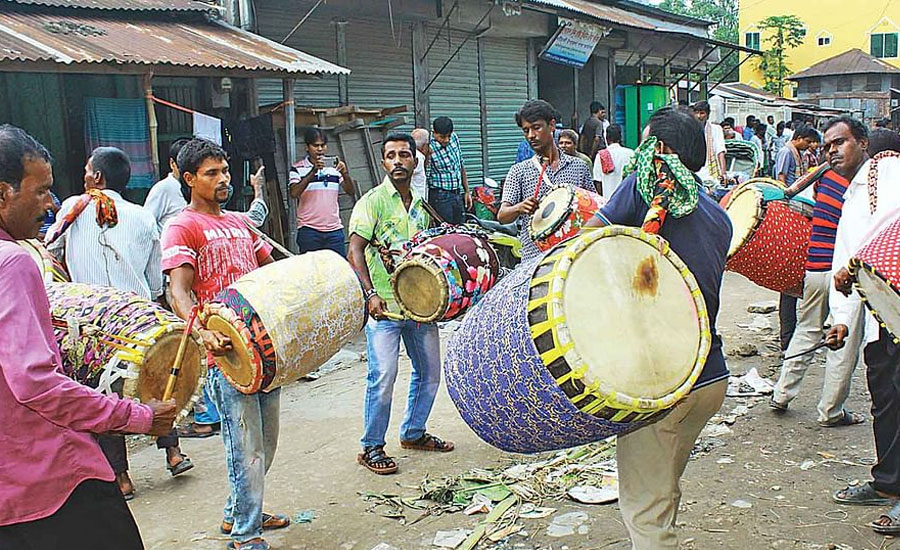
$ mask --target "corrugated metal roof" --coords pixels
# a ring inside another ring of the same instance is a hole
[[[790,81],[807,78],[847,74],[856,74],[873,73],[877,74],[892,73],[900,73],[900,69],[886,62],[872,56],[857,48],[847,51],[819,62],[789,77]]]
[[[603,22],[649,31],[674,32],[693,35],[702,38],[708,38],[707,22],[698,19],[696,25],[687,25],[657,17],[643,14],[612,5],[595,3],[587,0],[528,0],[532,3],[543,5],[581,14]],[[687,19],[682,16],[678,19]]]
[[[216,6],[206,2],[191,0],[5,0],[4,2],[22,5],[31,5],[48,7],[77,8],[97,10],[151,11],[208,11]]]
[[[69,65],[92,64],[198,67],[238,71],[297,74],[346,74],[349,70],[299,51],[217,21],[181,22],[125,19],[85,12],[75,12],[65,15],[55,14],[0,12],[0,62],[50,62]]]

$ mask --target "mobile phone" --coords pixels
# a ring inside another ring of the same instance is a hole
[[[322,161],[325,167],[337,168],[340,159],[336,156],[323,156]]]

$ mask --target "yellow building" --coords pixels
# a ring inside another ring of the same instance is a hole
[[[857,48],[900,68],[898,53],[898,35],[900,31],[900,2],[889,0],[858,0],[851,2],[844,0],[739,0],[739,26],[741,45],[767,50],[766,33],[761,33],[757,24],[771,15],[795,15],[803,22],[806,32],[804,43],[788,52],[786,61],[789,68],[789,74],[800,72],[814,64],[852,49]],[[765,83],[756,58],[747,61],[740,67],[740,82],[762,89]],[[794,97],[793,91],[788,84],[783,95],[787,97]]]

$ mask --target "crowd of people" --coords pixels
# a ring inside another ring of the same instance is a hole
[[[142,549],[139,531],[124,501],[136,491],[130,479],[123,433],[151,433],[165,452],[165,466],[174,477],[196,467],[179,447],[179,438],[221,434],[230,489],[219,529],[232,538],[228,548],[265,550],[264,531],[289,526],[288,515],[264,512],[265,478],[277,450],[281,390],[244,394],[228,383],[215,361],[235,345],[225,334],[201,327],[198,332],[209,357],[210,375],[190,424],[175,430],[173,402],[140,403],[101,394],[64,376],[48,303],[38,266],[16,242],[38,236],[49,210],[56,220],[43,229],[45,245],[67,265],[73,282],[115,287],[164,304],[183,320],[240,277],[274,261],[271,245],[254,230],[267,218],[261,169],[250,178],[256,196],[246,213],[223,210],[233,190],[226,151],[211,141],[190,137],[171,144],[168,176],[154,186],[143,207],[123,198],[131,170],[127,155],[114,147],[94,149],[84,166],[84,193],[53,206],[51,153],[21,129],[0,125],[0,336],[0,410],[5,417],[0,489],[0,547],[44,549],[77,542],[97,548]],[[826,428],[863,423],[865,416],[844,409],[854,367],[864,360],[872,402],[876,456],[872,482],[839,490],[832,497],[841,504],[892,506],[872,527],[880,533],[900,534],[900,387],[895,383],[900,349],[850,290],[849,258],[875,234],[900,215],[900,153],[900,136],[886,129],[872,131],[850,116],[830,120],[820,132],[807,125],[763,123],[750,116],[742,129],[727,117],[720,126],[709,121],[709,104],[664,107],[651,116],[636,151],[623,147],[621,128],[606,121],[606,108],[596,101],[580,132],[559,128],[559,112],[544,100],[531,100],[514,117],[524,136],[520,159],[508,170],[497,218],[502,223],[518,222],[524,262],[541,255],[528,230],[529,220],[551,189],[561,186],[601,193],[607,201],[587,225],[620,224],[660,234],[694,274],[708,309],[712,341],[706,365],[688,397],[660,421],[618,438],[620,510],[635,549],[678,548],[676,521],[681,495],[680,480],[699,432],[723,403],[729,373],[715,323],[732,228],[727,214],[701,185],[703,178],[726,178],[725,141],[746,138],[771,154],[772,177],[789,187],[804,182],[814,221],[801,303],[782,300],[782,309],[795,311],[795,326],[785,331],[787,356],[825,338],[829,348],[818,422]],[[456,447],[425,429],[441,380],[441,346],[437,325],[400,318],[389,278],[394,262],[413,235],[439,221],[459,225],[472,205],[472,189],[452,119],[439,116],[430,128],[386,135],[382,150],[383,181],[361,196],[344,160],[328,154],[327,133],[312,127],[304,134],[308,154],[290,169],[289,194],[297,202],[296,243],[301,252],[329,250],[346,257],[359,277],[366,301],[367,378],[358,464],[379,475],[395,473],[399,465],[385,450],[401,339],[412,363],[406,414],[398,430],[402,449],[450,453]],[[796,396],[809,362],[806,357],[785,361],[770,405],[777,414],[785,411]],[[355,200],[345,236],[338,200],[341,190]],[[824,161],[830,169],[817,179],[803,177]]]

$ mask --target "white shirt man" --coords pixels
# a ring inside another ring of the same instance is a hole
[[[593,176],[594,180],[602,182],[602,193],[604,197],[609,198],[620,184],[623,178],[623,171],[625,167],[631,160],[634,155],[634,151],[616,142],[612,142],[608,144],[607,149],[613,161],[614,171],[604,174],[600,159],[600,152],[598,152],[597,157],[594,162]]]
[[[144,208],[148,210],[155,218],[158,226],[158,231],[162,232],[167,222],[183,210],[188,205],[181,191],[181,184],[173,173],[169,173],[167,177],[155,184],[150,190],[145,201]]]
[[[878,174],[876,188],[877,202],[874,214],[870,211],[868,183],[868,174],[872,159],[866,161],[860,168],[848,187],[836,236],[833,264],[834,272],[848,265],[849,259],[887,226],[900,216],[900,185],[895,184],[900,180],[900,159],[889,157],[878,160]],[[860,297],[855,291],[846,297],[832,287],[829,294],[829,302],[833,318],[833,325],[852,326],[852,317],[861,305]],[[873,342],[879,339],[879,326],[873,315],[867,311],[865,329],[865,343]]]
[[[417,149],[416,154],[417,164],[414,170],[411,182],[411,188],[420,196],[427,199],[427,184],[425,167],[426,159],[425,155]]]
[[[724,133],[721,126],[707,121],[705,131],[707,143],[712,145],[712,151],[707,153],[708,161],[700,170],[696,172],[697,176],[703,181],[717,179],[713,177],[710,171],[710,163],[718,163],[718,154],[726,152]]]

